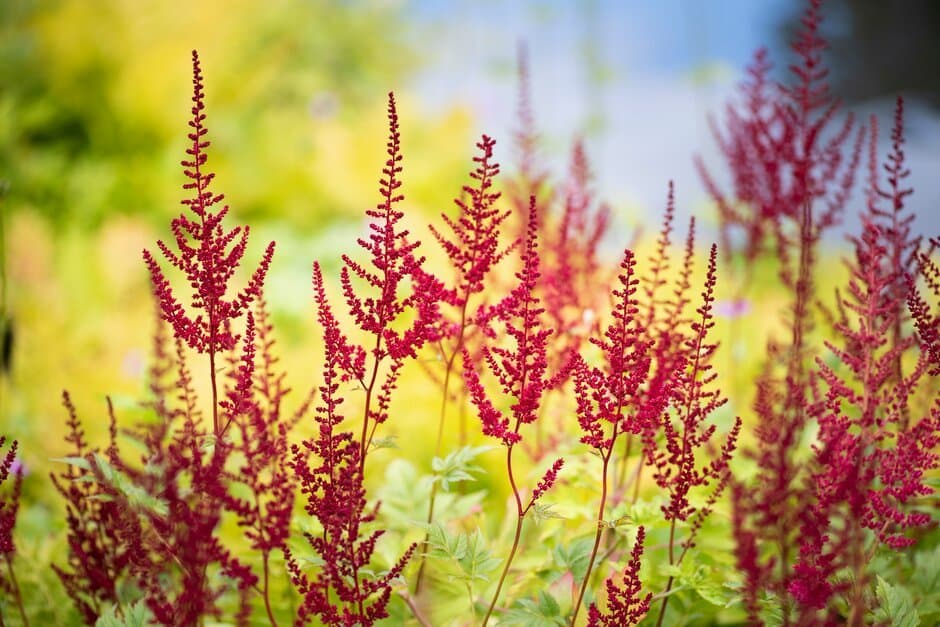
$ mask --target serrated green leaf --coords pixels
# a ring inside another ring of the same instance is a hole
[[[890,584],[879,575],[877,579],[876,593],[880,605],[875,614],[877,620],[888,620],[893,627],[917,627],[920,623],[920,617],[910,594],[903,586]]]
[[[138,601],[123,610],[123,619],[117,615],[117,606],[113,605],[109,606],[99,617],[95,624],[95,627],[145,627],[150,624],[150,613],[143,601]]]
[[[542,602],[541,597],[538,603],[530,599],[523,599],[517,602],[515,606],[504,612],[501,617],[500,624],[533,627],[552,627],[568,624],[560,615],[560,608],[555,604],[554,608],[558,608],[557,612],[547,614],[542,611]]]
[[[539,592],[538,609],[543,616],[549,617],[560,616],[561,612],[561,609],[557,601],[549,594],[543,590]]]
[[[449,454],[443,458],[436,457],[432,459],[432,469],[434,473],[434,480],[439,482],[444,491],[449,491],[451,484],[466,481],[473,481],[476,475],[483,472],[482,468],[472,463],[475,458],[487,451],[492,450],[492,446],[485,446],[475,447],[465,446]]]
[[[562,519],[565,518],[553,510],[553,504],[544,504],[537,501],[532,506],[532,515],[535,522],[537,524],[549,519]]]
[[[584,537],[574,541],[568,545],[558,545],[554,548],[553,553],[555,564],[564,571],[570,571],[576,581],[583,579],[586,573],[591,551],[593,547],[593,537]]]
[[[87,471],[91,471],[91,466],[89,461],[85,457],[69,456],[70,457],[51,458],[50,461],[68,464]]]
[[[152,512],[160,516],[166,516],[168,512],[168,506],[164,501],[149,493],[142,487],[134,483],[131,478],[111,466],[107,459],[96,452],[93,456],[95,464],[99,471],[103,480],[126,498],[128,503],[134,507]]]

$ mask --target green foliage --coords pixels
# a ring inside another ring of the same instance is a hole
[[[568,624],[561,612],[561,608],[556,600],[551,595],[544,591],[540,591],[536,599],[520,599],[516,605],[504,613],[501,618],[501,624],[521,626],[550,627]]]
[[[490,446],[482,446],[474,447],[466,446],[448,454],[444,459],[436,457],[432,460],[432,469],[435,473],[434,480],[439,482],[444,491],[449,491],[452,483],[471,481],[478,475],[484,472],[483,468],[472,463],[478,456],[494,448]]]
[[[889,584],[878,574],[876,590],[879,606],[874,614],[876,621],[883,621],[895,627],[916,627],[922,623],[911,594],[903,587]]]
[[[489,582],[491,573],[500,565],[501,560],[493,556],[479,529],[469,532],[450,533],[440,522],[434,522],[428,528],[429,545],[431,550],[430,557],[443,561],[453,567],[442,572],[449,579],[463,582],[472,585],[477,582]]]
[[[95,627],[145,627],[150,624],[151,616],[149,611],[143,601],[138,601],[120,611],[118,607],[113,605],[108,607],[95,623]]]

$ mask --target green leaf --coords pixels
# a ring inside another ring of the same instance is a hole
[[[583,579],[586,573],[591,551],[593,547],[593,537],[583,537],[566,546],[564,545],[558,545],[554,548],[553,552],[555,563],[564,570],[571,572],[575,580],[579,581]]]
[[[87,471],[91,471],[91,466],[89,461],[85,457],[69,456],[70,457],[52,458],[49,461],[68,464]]]
[[[539,597],[538,608],[542,615],[548,617],[561,616],[561,609],[557,601],[549,594],[543,590],[539,592]]]
[[[494,448],[490,446],[471,447],[466,445],[443,458],[434,457],[432,461],[432,468],[435,480],[440,482],[443,491],[449,491],[451,483],[474,480],[476,474],[483,472],[482,468],[471,463],[476,457]]]
[[[397,440],[397,436],[393,435],[373,439],[370,444],[370,450],[387,449],[398,449]]]
[[[123,495],[131,506],[152,512],[160,516],[166,516],[168,512],[168,506],[164,501],[149,493],[142,487],[134,483],[132,479],[110,465],[106,458],[97,453],[93,453],[94,460],[103,480],[119,493]]]
[[[150,613],[143,601],[137,601],[129,607],[125,608],[123,619],[118,616],[116,604],[108,607],[95,623],[95,627],[145,627],[150,624]]]
[[[920,623],[920,618],[910,593],[902,586],[892,586],[879,575],[877,579],[876,593],[880,606],[875,612],[876,620],[889,621],[893,627],[917,627]]]
[[[560,616],[560,609],[557,603],[547,593],[542,592],[538,602],[528,599],[521,599],[516,605],[505,612],[501,617],[500,624],[539,627],[553,627],[567,624],[566,620]],[[551,602],[545,601],[546,597]]]
[[[562,519],[565,518],[553,510],[553,504],[544,504],[537,501],[532,506],[532,515],[536,524],[538,524],[549,519]]]

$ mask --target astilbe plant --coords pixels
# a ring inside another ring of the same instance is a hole
[[[271,558],[286,548],[298,477],[289,469],[290,451],[288,437],[290,430],[306,414],[312,395],[297,410],[289,420],[282,419],[283,400],[290,390],[285,386],[284,373],[278,370],[274,350],[273,327],[260,291],[252,312],[247,313],[247,323],[241,360],[231,368],[232,385],[222,403],[223,410],[231,416],[237,432],[232,449],[241,459],[236,469],[229,471],[228,478],[232,485],[241,484],[247,489],[247,496],[236,497],[230,489],[226,501],[226,509],[236,514],[252,549],[261,555],[260,589],[268,619],[272,625],[277,625],[271,602]]]
[[[181,202],[191,210],[192,218],[183,213],[170,222],[178,253],[161,241],[157,243],[162,255],[185,276],[193,291],[191,302],[193,313],[187,313],[154,256],[146,249],[143,253],[163,316],[173,327],[175,335],[193,349],[209,356],[212,393],[212,423],[214,437],[220,437],[228,425],[220,424],[216,369],[216,358],[223,352],[237,349],[238,337],[232,330],[230,323],[239,318],[259,294],[274,251],[274,242],[269,243],[261,261],[246,287],[233,296],[226,297],[232,280],[246,251],[249,233],[247,225],[226,230],[222,223],[229,210],[227,204],[214,212],[212,208],[223,200],[224,196],[208,189],[215,175],[205,171],[209,142],[203,138],[209,130],[205,126],[203,81],[198,54],[193,50],[193,82],[194,88],[191,127],[188,137],[192,144],[186,151],[189,158],[181,162],[188,181],[183,188],[193,192],[193,196]]]
[[[363,527],[376,519],[378,506],[368,509],[361,460],[361,449],[352,432],[339,430],[344,418],[341,412],[342,398],[338,394],[340,384],[345,381],[362,379],[365,371],[365,355],[362,349],[356,350],[342,332],[327,300],[320,266],[315,263],[313,278],[318,322],[323,331],[326,357],[316,414],[318,436],[293,446],[291,466],[299,481],[301,493],[306,497],[305,511],[319,522],[322,530],[319,534],[307,533],[307,540],[322,560],[322,565],[314,577],[308,576],[296,558],[288,552],[287,560],[292,582],[302,598],[295,624],[306,624],[314,614],[327,625],[371,624],[386,616],[392,583],[399,575],[416,548],[413,544],[392,568],[382,575],[372,575],[367,572],[375,546],[384,531],[376,530],[362,537]],[[311,455],[317,460],[311,464]]]
[[[639,526],[637,532],[630,559],[620,576],[621,580],[619,586],[612,575],[604,582],[607,595],[607,612],[602,612],[594,602],[590,605],[588,615],[588,627],[623,627],[637,624],[648,613],[652,599],[652,593],[641,596],[642,584],[639,578],[645,535],[645,527]]]
[[[517,285],[506,297],[483,314],[489,337],[496,340],[504,333],[509,345],[484,344],[481,360],[498,382],[502,394],[512,401],[508,415],[498,409],[484,388],[478,366],[464,353],[464,377],[471,399],[479,414],[484,435],[498,439],[506,448],[506,470],[515,505],[515,527],[513,543],[483,622],[487,624],[497,604],[503,585],[519,546],[524,521],[528,513],[553,485],[563,464],[563,459],[557,459],[545,473],[526,502],[514,475],[513,452],[523,439],[520,427],[537,422],[543,395],[564,373],[548,373],[547,341],[553,330],[546,328],[543,317],[545,311],[535,293],[539,278],[538,231],[538,217],[534,196],[530,200],[528,231],[522,252],[521,269],[516,273]]]
[[[783,599],[784,624],[789,622],[790,608],[785,599],[797,542],[800,512],[807,504],[808,495],[801,487],[800,470],[793,455],[811,418],[808,409],[813,400],[810,372],[814,352],[811,341],[813,326],[812,306],[816,299],[814,273],[821,234],[838,222],[852,190],[865,132],[859,127],[854,141],[850,141],[855,123],[851,114],[839,121],[840,102],[831,95],[822,56],[827,44],[821,35],[821,0],[810,0],[792,47],[797,59],[790,67],[791,83],[768,82],[769,63],[762,52],[751,72],[753,83],[746,87],[746,107],[729,116],[727,135],[722,141],[735,187],[733,199],[727,198],[707,179],[719,206],[732,206],[739,200],[752,215],[741,222],[752,241],[745,244],[745,254],[752,259],[766,244],[755,240],[770,234],[782,285],[791,293],[792,303],[788,308],[789,337],[785,343],[770,342],[766,364],[756,383],[756,445],[745,448],[745,454],[756,460],[760,470],[753,484],[732,486],[733,502],[740,511],[735,516],[740,568],[746,573],[745,600],[755,621],[758,591],[766,590]],[[727,222],[736,220],[727,210],[720,215]]]
[[[940,375],[940,308],[936,307],[932,308],[928,300],[931,296],[935,302],[940,301],[940,265],[931,257],[932,253],[940,248],[940,237],[929,239],[929,245],[916,253],[917,275],[922,279],[927,289],[925,293],[916,284],[913,277],[908,281],[910,289],[908,296],[908,306],[917,331],[918,338],[923,351],[929,356],[930,374],[934,376]]]
[[[52,482],[65,501],[69,551],[68,570],[57,565],[52,566],[85,622],[92,625],[102,613],[107,604],[118,603],[117,589],[119,581],[125,576],[129,563],[128,549],[106,539],[106,530],[120,526],[124,513],[114,500],[97,497],[104,492],[98,483],[81,479],[84,473],[77,465],[69,464],[60,475],[51,474]],[[66,441],[73,447],[69,453],[73,459],[84,460],[92,451],[85,439],[85,435],[70,397],[67,392],[63,394],[63,403],[68,413]]]
[[[363,467],[377,427],[388,419],[389,405],[404,363],[417,357],[417,352],[427,341],[436,339],[440,333],[439,308],[443,287],[433,275],[422,270],[424,258],[415,254],[421,243],[408,241],[409,232],[398,225],[405,214],[396,207],[405,197],[400,193],[402,165],[399,124],[394,94],[388,93],[389,136],[386,147],[387,157],[379,183],[382,202],[365,212],[370,219],[368,239],[359,238],[358,243],[369,255],[369,265],[363,265],[344,253],[341,274],[342,291],[350,314],[355,324],[369,339],[370,345],[357,349],[357,356],[367,355],[362,374],[356,377],[365,394],[359,461]],[[359,293],[354,282],[354,277],[376,293],[368,296]],[[396,330],[396,324],[408,316],[413,319],[403,331]],[[380,380],[383,365],[386,370]]]
[[[718,344],[708,342],[708,332],[715,326],[713,312],[717,279],[717,246],[711,246],[701,304],[696,310],[696,319],[691,323],[689,335],[685,339],[685,361],[677,378],[673,406],[675,411],[660,414],[665,449],[646,450],[648,462],[654,468],[653,479],[668,496],[668,503],[662,507],[664,517],[670,524],[668,551],[670,565],[679,565],[695,542],[695,537],[731,478],[729,464],[736,447],[742,421],[737,417],[725,441],[711,460],[699,466],[703,452],[715,448],[712,442],[717,426],[708,422],[714,412],[728,401],[716,386],[717,375],[710,363]],[[689,502],[689,492],[696,488],[712,490],[704,506],[696,507]],[[689,527],[686,537],[677,545],[676,530],[678,522],[685,522]],[[665,596],[657,624],[662,624],[669,598]],[[670,590],[672,582],[671,576],[665,592]],[[679,545],[682,550],[676,554]]]
[[[227,296],[247,246],[247,226],[226,230],[222,223],[229,209],[211,210],[223,197],[208,190],[214,175],[206,172],[204,92],[198,55],[193,51],[193,100],[189,155],[182,163],[193,197],[183,201],[194,217],[182,214],[171,222],[178,253],[159,241],[162,254],[185,275],[193,292],[190,306],[201,313],[188,314],[152,253],[144,251],[160,316],[173,333],[169,338],[162,321],[157,329],[148,406],[156,418],[126,432],[141,442],[145,453],[139,462],[129,462],[119,452],[117,419],[109,400],[110,444],[104,456],[88,447],[70,400],[65,396],[72,448],[69,469],[55,480],[68,505],[70,568],[57,571],[85,620],[91,622],[116,600],[119,586],[134,583],[154,621],[165,625],[194,624],[209,616],[222,617],[222,597],[233,590],[239,601],[233,618],[240,624],[248,623],[254,591],[260,590],[272,625],[268,583],[269,555],[285,544],[292,505],[293,483],[285,473],[287,427],[280,417],[280,402],[286,392],[274,370],[270,326],[260,300],[263,281],[274,252],[271,242],[245,288],[232,297]],[[229,512],[239,518],[251,547],[261,553],[262,587],[252,567],[218,537],[222,520]],[[187,359],[187,348],[208,355],[211,386],[211,430],[206,429]],[[216,364],[228,359],[233,370],[219,393]],[[235,331],[235,322],[255,303],[257,312],[247,314],[245,337]],[[248,499],[233,496],[236,482],[247,488]],[[243,462],[233,469],[236,451]],[[259,370],[254,363],[259,353],[263,364]]]
[[[440,336],[437,343],[445,368],[442,381],[442,396],[436,436],[435,457],[440,457],[448,408],[452,402],[451,379],[455,372],[457,360],[464,352],[466,342],[475,335],[479,337],[474,326],[475,309],[471,307],[471,298],[483,292],[488,274],[509,252],[513,245],[503,246],[501,240],[501,230],[510,213],[495,206],[501,194],[493,189],[495,177],[499,174],[499,164],[493,160],[494,139],[484,135],[476,145],[481,154],[472,159],[479,165],[469,174],[475,184],[463,186],[464,198],[454,199],[460,213],[454,219],[442,213],[441,218],[452,233],[445,234],[430,225],[430,230],[446,254],[453,272],[452,284],[444,284],[441,293]],[[427,524],[433,523],[438,482],[433,482],[428,505]],[[415,584],[415,592],[420,592],[426,562],[423,556]],[[460,424],[460,443],[466,440],[465,425]],[[467,352],[477,352],[471,347]]]
[[[0,548],[5,568],[0,577],[0,586],[5,598],[14,600],[24,625],[28,626],[29,622],[23,600],[21,591],[13,565],[16,554],[16,548],[13,535],[19,508],[23,476],[23,467],[17,458],[18,442],[14,440],[0,462],[0,487],[6,492],[0,496]],[[0,436],[0,451],[6,443],[6,436]],[[3,612],[0,608],[0,623],[4,622]],[[13,484],[10,488],[4,487],[8,480]]]
[[[809,488],[813,501],[802,517],[800,553],[788,591],[800,602],[799,620],[802,624],[835,623],[863,624],[866,609],[872,604],[868,591],[871,574],[868,565],[879,544],[901,550],[915,542],[903,531],[931,523],[930,514],[911,505],[916,498],[934,493],[924,480],[940,459],[935,450],[940,440],[937,400],[918,408],[916,393],[921,385],[936,390],[936,383],[927,376],[930,354],[919,349],[916,337],[904,330],[907,292],[917,241],[909,232],[910,216],[904,212],[904,200],[912,191],[902,186],[908,172],[904,164],[902,102],[898,100],[892,148],[884,167],[889,179],[887,190],[880,184],[874,155],[877,136],[873,131],[867,214],[863,214],[862,236],[854,239],[855,255],[849,264],[850,278],[841,304],[843,313],[833,328],[840,342],[827,345],[843,368],[837,369],[817,359],[817,372],[826,397],[812,409],[820,430]],[[888,210],[880,207],[883,200],[891,202]],[[835,601],[840,597],[845,601],[841,608]]]
[[[665,389],[647,397],[642,405],[638,403],[640,388],[646,383],[650,370],[650,342],[643,341],[636,298],[638,280],[635,276],[636,261],[633,252],[627,249],[624,254],[618,281],[621,286],[613,291],[614,303],[611,322],[601,337],[592,337],[590,341],[603,353],[602,367],[591,366],[581,357],[575,362],[574,375],[578,420],[583,433],[580,441],[595,450],[602,461],[601,492],[594,543],[572,616],[572,624],[576,619],[594,566],[604,529],[604,514],[607,501],[609,480],[608,475],[618,438],[625,434],[637,436],[642,433],[645,423],[662,412],[670,398]]]

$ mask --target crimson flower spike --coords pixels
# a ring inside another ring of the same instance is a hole
[[[631,558],[622,573],[622,581],[618,586],[613,575],[604,582],[607,592],[607,613],[601,612],[593,602],[589,608],[588,627],[625,627],[638,624],[649,611],[653,593],[649,593],[641,598],[642,586],[639,576],[645,533],[644,526],[639,526],[631,554]]]
[[[319,264],[314,264],[313,280],[318,322],[323,331],[326,357],[316,414],[317,436],[292,447],[291,465],[306,501],[304,510],[319,521],[323,533],[307,534],[307,540],[323,561],[323,567],[312,577],[298,563],[289,550],[285,550],[291,581],[302,596],[296,624],[306,624],[314,614],[326,625],[369,625],[388,616],[387,608],[393,583],[417,547],[413,544],[392,568],[382,575],[372,575],[369,566],[376,543],[384,532],[380,530],[364,533],[362,527],[376,520],[378,508],[368,508],[359,455],[360,448],[351,432],[341,431],[343,398],[339,396],[340,384],[350,379],[362,379],[366,353],[350,345],[341,330],[327,300]]]
[[[702,450],[712,449],[712,438],[716,432],[716,426],[708,423],[713,413],[727,402],[715,384],[718,377],[710,363],[718,344],[708,342],[708,333],[714,326],[713,310],[717,280],[717,246],[713,244],[710,251],[701,305],[696,309],[697,318],[691,323],[691,333],[685,339],[686,368],[681,371],[675,391],[675,419],[670,412],[662,412],[662,428],[665,439],[665,450],[648,451],[649,462],[654,468],[653,478],[668,497],[668,503],[661,508],[670,524],[668,555],[671,566],[680,564],[689,549],[695,546],[694,540],[705,519],[711,511],[730,479],[729,463],[736,447],[742,421],[738,417],[715,458],[698,467]],[[690,491],[696,488],[712,490],[704,506],[696,507],[689,500]],[[681,542],[681,553],[676,555],[676,531],[678,522],[686,522],[689,528],[686,538]],[[669,597],[665,595],[657,624],[662,625]],[[665,593],[671,589],[673,580],[670,576]]]
[[[478,410],[484,434],[499,439],[507,449],[506,468],[516,507],[516,525],[513,545],[504,567],[495,593],[483,622],[488,623],[519,545],[524,518],[540,497],[552,487],[563,464],[560,458],[548,469],[525,505],[515,479],[512,458],[514,447],[522,441],[520,426],[536,422],[543,395],[564,372],[548,377],[547,341],[553,330],[545,327],[543,320],[544,309],[535,293],[540,274],[538,250],[538,219],[534,195],[530,199],[527,235],[522,254],[522,268],[515,274],[519,284],[506,297],[480,317],[488,324],[501,326],[511,343],[510,347],[485,345],[482,350],[483,362],[499,383],[502,393],[513,400],[508,416],[494,405],[484,388],[480,376],[468,353],[464,350],[464,378],[472,401]]]
[[[371,350],[372,362],[360,382],[366,394],[362,431],[360,439],[360,464],[364,465],[367,452],[377,426],[387,421],[389,403],[405,360],[417,357],[417,352],[426,341],[434,337],[439,323],[439,305],[443,287],[435,277],[421,268],[425,259],[414,254],[421,243],[408,241],[409,232],[398,225],[404,215],[396,206],[405,197],[398,191],[402,184],[399,176],[402,171],[399,123],[394,94],[388,93],[389,138],[387,144],[387,155],[379,190],[383,201],[365,213],[370,219],[368,239],[358,238],[358,244],[369,254],[371,267],[355,261],[348,255],[342,255],[341,285],[348,309],[357,327],[374,338]],[[403,331],[395,330],[395,323],[410,312],[415,321]],[[368,296],[361,295],[354,284],[354,277],[378,294]],[[379,381],[380,366],[388,359],[388,370],[383,380]],[[412,286],[406,295],[399,294],[409,281]]]
[[[641,392],[641,387],[654,387],[647,383],[650,374],[652,342],[647,340],[639,316],[637,293],[640,281],[636,277],[636,262],[634,252],[625,249],[618,281],[621,287],[613,290],[614,304],[611,322],[602,336],[589,339],[603,352],[603,367],[588,366],[583,359],[576,359],[574,374],[578,420],[583,432],[581,442],[595,449],[602,462],[601,496],[598,509],[594,544],[570,622],[575,623],[591,576],[604,529],[602,524],[607,500],[610,463],[618,438],[625,433],[629,436],[642,434],[650,419],[660,416],[671,399],[671,386],[663,386],[646,394]]]
[[[253,273],[246,287],[232,296],[227,296],[233,278],[246,251],[249,232],[247,225],[226,230],[222,223],[229,210],[226,204],[216,211],[212,210],[225,196],[210,191],[209,187],[215,175],[205,170],[207,156],[205,149],[211,144],[206,139],[203,81],[198,54],[194,49],[192,56],[194,93],[189,138],[191,145],[185,152],[190,156],[181,162],[187,181],[182,189],[192,191],[193,197],[182,200],[195,218],[182,213],[171,221],[177,253],[161,240],[157,244],[165,260],[184,274],[193,291],[190,302],[191,313],[187,312],[153,254],[145,249],[142,254],[150,272],[154,293],[159,303],[163,318],[173,325],[174,334],[195,350],[209,355],[213,393],[213,426],[215,436],[221,435],[215,377],[215,358],[220,351],[234,350],[239,338],[231,329],[230,323],[242,315],[259,293],[274,252],[274,242],[269,243],[260,263]]]

